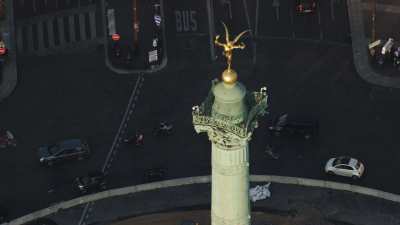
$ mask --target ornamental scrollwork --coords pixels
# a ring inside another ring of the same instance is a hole
[[[222,114],[215,117],[211,116],[212,106],[214,101],[214,97],[212,90],[218,81],[213,79],[212,83],[212,87],[205,101],[199,106],[193,106],[192,108],[193,124],[195,127],[196,132],[209,132],[210,140],[225,148],[242,142],[243,141],[249,141],[251,137],[253,130],[258,127],[258,118],[266,113],[268,96],[266,87],[262,87],[259,92],[246,93],[246,104],[250,109],[247,116],[244,121],[236,124],[231,122],[233,118],[227,117],[226,119]],[[216,136],[221,135],[221,138]]]

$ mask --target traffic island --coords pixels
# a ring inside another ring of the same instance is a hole
[[[373,84],[386,87],[396,88],[400,88],[400,76],[386,76],[381,72],[377,73],[372,67],[370,57],[370,53],[368,47],[368,41],[366,37],[363,7],[361,0],[347,0],[348,14],[350,25],[352,39],[352,43],[354,63],[356,69],[358,74],[367,82]]]
[[[112,8],[112,5],[108,4],[103,0],[102,5],[104,34],[105,60],[106,66],[111,70],[119,74],[127,74],[142,73],[144,74],[157,72],[163,69],[167,64],[167,52],[164,20],[163,5],[163,0],[159,0],[159,3],[153,4],[153,18],[152,25],[153,27],[151,36],[152,38],[148,40],[140,42],[137,40],[139,23],[137,20],[136,16],[134,16],[132,28],[128,34],[121,35],[116,29],[116,25],[119,21],[116,19],[117,9]],[[136,5],[133,10],[136,12]]]

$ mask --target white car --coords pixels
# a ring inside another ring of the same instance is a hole
[[[332,175],[336,175],[350,177],[354,179],[356,179],[361,178],[364,172],[365,168],[363,164],[358,160],[357,159],[345,156],[341,156],[341,157],[334,158],[330,158],[326,164],[325,167],[325,172]]]

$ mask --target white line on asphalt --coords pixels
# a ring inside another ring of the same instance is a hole
[[[247,1],[248,0],[244,0],[242,1],[246,18],[247,25],[249,30],[250,30],[250,36],[252,43],[252,54],[253,52],[252,56],[253,64],[256,64],[256,47],[255,43],[253,30],[251,26],[250,17],[248,12]]]
[[[292,32],[292,37],[293,39],[297,38],[295,36],[294,24],[294,20],[293,9],[292,11],[291,7],[289,7],[289,10],[290,14],[289,12],[290,17]]]
[[[259,0],[256,0],[256,10],[255,14],[256,12],[255,23],[255,36],[257,39],[258,35],[258,31],[259,27],[258,29],[259,23]]]
[[[320,3],[318,3],[318,22],[320,34],[319,37],[320,35],[320,40],[324,39],[323,38],[323,32],[321,24],[321,15],[320,10],[321,12],[320,7]]]
[[[330,3],[330,8],[331,20],[334,21],[335,20],[334,9],[334,1],[336,0],[332,0],[330,1],[331,5]]]
[[[94,204],[91,202],[90,202],[86,204],[81,217],[78,223],[78,225],[82,225],[86,224],[85,221],[86,218],[87,220],[86,216],[87,218],[87,212],[89,208],[90,207]]]
[[[279,0],[273,0],[272,7],[276,8],[275,9],[275,12],[277,21],[279,21],[279,14],[280,8],[280,4]]]
[[[213,2],[212,0],[208,0],[206,1],[207,9],[209,33],[209,38],[210,56],[212,61],[216,60],[215,50],[214,43],[215,28],[214,27],[214,15]]]
[[[128,111],[134,108],[133,100],[135,95],[138,93],[138,88],[143,81],[144,79],[143,74],[139,74],[133,90],[132,91],[128,104],[121,122],[118,130],[115,136],[111,147],[109,151],[106,159],[104,163],[102,168],[102,172],[106,175],[108,174],[108,170],[110,167],[116,153],[116,149],[118,148],[119,144],[118,142],[121,140],[121,136],[123,128],[124,127],[126,127],[128,115]],[[78,225],[82,225],[86,224],[85,220],[87,219],[89,215],[88,213],[92,210],[93,202],[91,202],[86,204],[79,221]]]

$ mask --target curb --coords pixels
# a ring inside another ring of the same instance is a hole
[[[369,83],[385,87],[400,88],[400,78],[385,77],[373,71],[370,65],[368,56],[367,45],[367,41],[364,35],[364,24],[362,14],[362,5],[360,0],[347,0],[348,12],[352,41],[353,54],[354,64],[357,72],[362,79]]]
[[[11,222],[0,224],[3,225],[21,225],[39,218],[44,217],[62,210],[83,204],[108,198],[120,196],[164,188],[176,187],[186,185],[211,183],[211,176],[199,176],[197,177],[192,177],[169,180],[164,181],[119,188],[93,194],[58,203],[46,208],[29,214],[13,220]],[[269,175],[250,175],[250,182],[269,182],[304,186],[324,188],[329,189],[346,191],[360,194],[400,203],[400,195],[398,195],[378,190],[355,185],[322,180],[294,177],[289,177]]]
[[[3,67],[3,80],[0,85],[0,102],[12,94],[16,87],[18,81],[17,66],[17,56],[16,52],[17,50],[15,41],[15,34],[13,4],[13,0],[6,0],[7,14],[7,21],[6,19],[8,29],[9,37],[9,41],[10,49],[13,50],[9,54],[9,58],[6,63],[5,67],[9,67],[9,71],[7,73]]]
[[[105,52],[105,63],[108,68],[112,71],[118,74],[148,74],[155,73],[159,71],[160,71],[166,67],[168,61],[167,54],[167,45],[165,31],[165,23],[163,20],[162,24],[163,34],[162,36],[164,45],[163,55],[163,58],[161,64],[154,69],[142,70],[126,70],[117,68],[113,66],[109,59],[108,54],[108,41],[107,36],[108,38],[107,29],[107,21],[106,16],[104,16],[105,11],[106,13],[106,4],[105,0],[102,0],[101,4],[101,8],[103,24],[103,28],[104,40],[103,40]],[[161,13],[161,17],[164,21],[164,9],[163,11],[164,4],[163,0],[160,0]]]

